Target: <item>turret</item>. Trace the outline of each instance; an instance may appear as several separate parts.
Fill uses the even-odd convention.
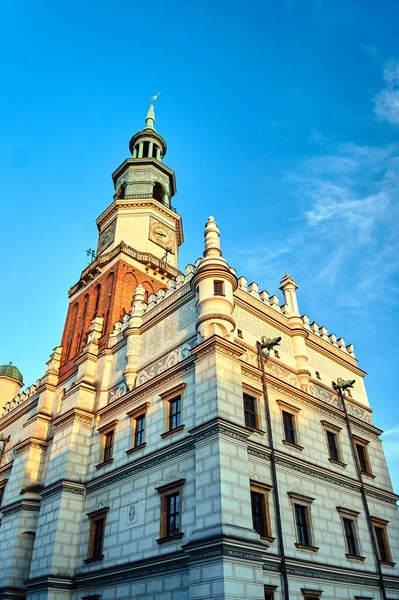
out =
[[[23,385],[23,378],[21,373],[18,368],[13,365],[11,361],[8,365],[4,365],[0,366],[0,406],[3,407],[6,403],[11,401],[18,393],[20,389]]]
[[[223,257],[220,247],[220,236],[217,224],[211,215],[205,225],[205,248],[202,259],[191,284],[196,293],[198,318],[197,323],[197,330],[201,339],[205,339],[215,334],[227,338],[231,336],[235,328],[235,323],[232,316],[234,305],[233,293],[237,287],[237,280]]]

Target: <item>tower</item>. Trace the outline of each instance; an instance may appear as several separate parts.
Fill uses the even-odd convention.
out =
[[[162,162],[167,150],[166,141],[154,130],[155,114],[153,103],[148,110],[144,129],[133,135],[129,144],[132,157],[125,159],[112,175],[115,192],[111,203],[96,220],[98,231],[98,242],[96,258],[81,274],[80,279],[69,289],[69,306],[62,339],[62,354],[60,370],[60,381],[65,380],[77,370],[76,362],[85,345],[90,325],[94,317],[103,317],[99,349],[105,348],[114,323],[130,312],[133,292],[140,283],[143,287],[147,296],[165,287],[167,281],[177,277],[178,248],[183,241],[182,218],[172,206],[172,199],[176,192],[175,173]]]

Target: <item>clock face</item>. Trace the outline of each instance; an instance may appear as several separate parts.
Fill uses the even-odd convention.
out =
[[[168,250],[172,251],[173,247],[174,235],[172,229],[171,229],[162,223],[153,218],[151,219],[150,228],[149,239],[153,241],[162,247]]]
[[[97,255],[104,251],[105,249],[113,243],[115,236],[116,220],[114,220],[100,233],[97,251]]]

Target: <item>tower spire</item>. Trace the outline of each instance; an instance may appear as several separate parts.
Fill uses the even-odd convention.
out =
[[[155,120],[155,114],[154,105],[150,104],[146,117],[146,125],[145,129],[151,129],[155,131],[155,126],[154,128]]]

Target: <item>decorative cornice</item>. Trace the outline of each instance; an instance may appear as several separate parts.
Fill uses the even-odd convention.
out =
[[[11,504],[1,507],[0,512],[4,517],[16,513],[23,511],[32,512],[40,512],[40,499],[35,500],[33,499],[27,500],[23,499],[15,502]]]
[[[43,499],[47,499],[56,495],[66,493],[70,494],[83,496],[85,492],[86,487],[83,483],[65,480],[61,480],[49,485],[40,492]]]
[[[212,314],[207,314],[202,316],[197,320],[196,329],[198,329],[199,325],[209,320],[223,320],[229,322],[235,329],[236,325],[235,321],[231,316],[221,313],[214,313]]]
[[[246,428],[224,419],[218,417],[211,420],[192,429],[188,432],[195,441],[196,444],[211,437],[221,435],[240,442],[247,442],[252,432],[247,430]]]
[[[76,408],[72,408],[65,413],[58,417],[53,421],[53,425],[55,429],[59,429],[67,426],[71,424],[76,420],[81,424],[85,426],[91,427],[94,421],[94,417],[93,413]]]
[[[190,281],[176,290],[168,296],[164,297],[161,301],[152,308],[148,309],[143,316],[143,323],[140,329],[140,334],[155,326],[159,322],[165,318],[171,313],[176,311],[195,297],[195,293],[191,291]]]
[[[33,591],[53,589],[64,590],[73,590],[73,578],[68,577],[64,577],[52,575],[42,577],[32,578],[26,581],[25,582],[25,586],[30,592]]]
[[[215,352],[220,352],[232,358],[239,358],[242,354],[242,349],[238,347],[233,343],[217,335],[213,335],[207,339],[203,342],[196,346],[191,350],[192,353],[197,359],[210,353]]]
[[[39,450],[45,453],[47,446],[47,442],[34,437],[30,437],[24,440],[23,440],[17,444],[12,448],[16,456],[23,453],[28,451],[31,449]]]

